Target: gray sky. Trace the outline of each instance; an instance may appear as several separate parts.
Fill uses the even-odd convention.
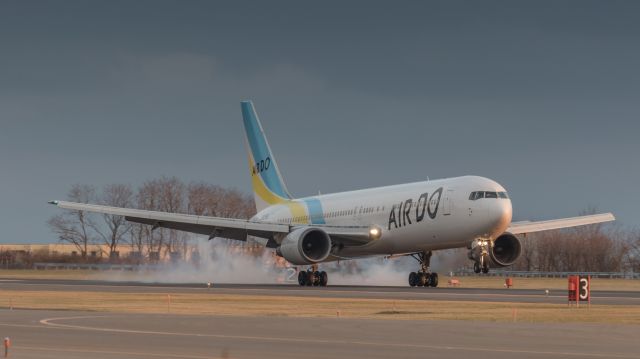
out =
[[[558,1],[324,2],[68,1],[5,1],[0,2],[0,226],[3,232],[1,242],[55,242],[45,222],[58,210],[46,204],[48,199],[63,199],[72,184],[128,183],[134,186],[161,175],[176,176],[186,181],[199,180],[250,191],[239,105],[240,99],[253,99],[290,191],[299,196],[475,173],[495,179],[511,191],[516,219],[543,219],[576,215],[589,206],[614,212],[624,226],[639,227],[640,141],[640,1]]]

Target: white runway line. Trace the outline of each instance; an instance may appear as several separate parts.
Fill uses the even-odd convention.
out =
[[[214,338],[236,340],[250,340],[276,342],[288,342],[303,343],[357,345],[362,346],[390,347],[407,348],[419,348],[450,351],[453,350],[460,351],[523,354],[550,355],[557,356],[586,357],[601,358],[637,358],[637,355],[631,355],[615,353],[599,353],[577,352],[524,350],[520,349],[478,347],[456,346],[445,346],[405,343],[373,342],[358,340],[340,340],[309,338],[291,338],[267,336],[257,336],[191,333],[135,330],[95,327],[54,323],[54,321],[81,319],[85,319],[104,318],[109,316],[77,316],[73,317],[62,317],[48,318],[40,320],[41,324],[62,329],[119,333],[130,334],[197,337]]]

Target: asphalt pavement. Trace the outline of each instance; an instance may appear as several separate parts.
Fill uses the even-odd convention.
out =
[[[213,283],[211,287],[204,283],[181,283],[177,284],[163,283],[123,282],[90,280],[4,279],[0,278],[0,289],[25,290],[84,291],[104,291],[133,293],[156,292],[160,290],[167,293],[191,293],[195,292],[217,294],[235,294],[312,297],[395,299],[466,301],[516,302],[537,303],[567,303],[567,290],[550,290],[548,294],[544,290],[524,289],[492,289],[449,287],[426,288],[421,287],[355,286],[300,287],[296,284],[229,284]],[[619,305],[640,305],[640,291],[604,291],[592,290],[592,304]]]
[[[428,321],[327,318],[195,316],[165,314],[133,314],[32,310],[0,310],[0,337],[11,337],[10,358],[90,358],[95,359],[118,358],[365,358],[475,358],[499,359],[504,358],[640,358],[639,326],[625,325],[503,323],[465,321]]]

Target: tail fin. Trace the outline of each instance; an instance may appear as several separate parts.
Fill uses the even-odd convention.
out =
[[[273,155],[267,141],[262,127],[251,101],[242,101],[241,105],[247,150],[249,155],[249,167],[252,178],[252,183],[256,208],[258,212],[271,205],[286,202],[292,198],[285,185]]]

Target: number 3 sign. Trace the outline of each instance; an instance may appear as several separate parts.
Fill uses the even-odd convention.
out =
[[[569,276],[569,285],[568,298],[569,302],[574,302],[585,301],[590,302],[590,276]]]

